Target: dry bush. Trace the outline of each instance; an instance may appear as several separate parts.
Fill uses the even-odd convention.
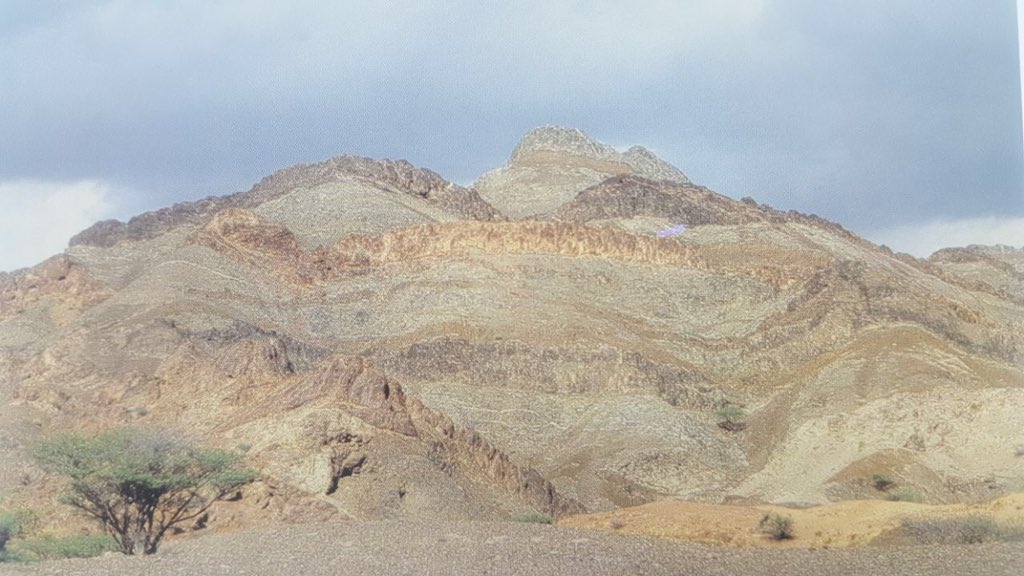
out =
[[[775,540],[784,540],[793,538],[793,522],[791,516],[785,516],[773,513],[765,515],[761,520],[758,527],[760,531],[768,535]]]

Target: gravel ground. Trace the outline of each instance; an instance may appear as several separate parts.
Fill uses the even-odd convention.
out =
[[[929,546],[819,550],[734,550],[663,540],[633,537],[533,524],[480,522],[434,523],[390,521],[304,525],[259,532],[219,534],[169,542],[154,557],[107,556],[95,559],[58,561],[28,566],[2,565],[0,574],[85,576],[192,575],[346,575],[387,576],[410,575],[652,575],[702,575],[871,576],[934,576],[938,575],[1021,576],[1024,572],[1024,543],[937,547]]]

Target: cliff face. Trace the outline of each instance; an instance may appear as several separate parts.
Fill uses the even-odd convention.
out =
[[[505,166],[466,189],[407,163],[346,157],[277,171],[248,192],[171,207],[121,223],[101,223],[80,234],[66,253],[25,271],[0,276],[0,453],[0,490],[64,523],[50,497],[51,481],[25,459],[25,447],[52,431],[134,425],[185,429],[205,443],[245,450],[265,478],[217,514],[229,525],[351,518],[423,517],[500,518],[531,511],[557,514],[639,504],[663,498],[814,501],[871,496],[870,475],[890,473],[936,502],[967,501],[1021,488],[1012,431],[1024,429],[1024,301],[1021,250],[978,247],[941,251],[927,261],[892,253],[820,218],[728,198],[689,182],[683,174],[639,147],[621,153],[570,129],[546,127],[526,135]],[[742,431],[719,428],[716,411],[738,405],[747,413]]]

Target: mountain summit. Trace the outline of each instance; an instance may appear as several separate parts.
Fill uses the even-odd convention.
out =
[[[612,175],[635,175],[654,180],[667,180],[679,183],[689,183],[689,179],[677,168],[659,158],[642,146],[633,146],[623,153],[618,152],[615,148],[592,139],[579,129],[550,125],[546,125],[532,130],[523,137],[513,151],[509,161],[510,165],[520,166],[543,163],[564,165],[576,162],[583,163],[587,161],[606,162],[613,164],[624,164],[628,169],[616,167],[620,171]],[[553,153],[555,156],[546,156],[545,153]]]
[[[514,149],[506,166],[483,175],[474,185],[482,197],[507,216],[515,218],[548,214],[574,198],[577,193],[612,176],[632,175],[654,180],[688,184],[689,180],[682,171],[659,158],[641,146],[633,146],[623,153],[608,145],[595,141],[578,129],[548,125],[531,130],[523,137]]]

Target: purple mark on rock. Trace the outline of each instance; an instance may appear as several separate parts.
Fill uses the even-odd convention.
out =
[[[680,224],[678,225],[669,227],[659,231],[656,235],[659,238],[665,238],[675,236],[681,234],[685,232],[687,228],[685,224]]]

